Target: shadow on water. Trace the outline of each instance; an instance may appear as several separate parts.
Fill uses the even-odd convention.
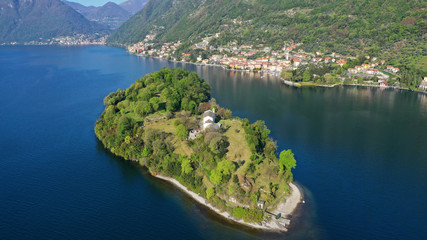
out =
[[[137,164],[131,161],[127,161],[121,157],[115,155],[110,151],[103,146],[102,142],[97,139],[96,138],[97,144],[97,148],[98,152],[104,155],[106,155],[110,162],[118,166],[118,169],[120,169],[124,177],[129,180],[135,180],[135,179],[140,177],[140,171],[135,167]]]

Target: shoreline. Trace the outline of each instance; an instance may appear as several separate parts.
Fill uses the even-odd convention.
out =
[[[282,78],[279,80],[284,84],[288,86],[300,88],[309,87],[310,87],[333,88],[339,86],[343,86],[348,87],[352,86],[361,87],[368,87],[387,89],[392,89],[409,91],[417,93],[426,94],[427,94],[427,92],[422,91],[420,90],[405,88],[393,86],[382,86],[378,85],[362,84],[353,84],[337,83],[330,85],[319,84],[301,85],[300,84],[285,80]]]
[[[316,87],[329,88],[333,88],[337,86],[352,86],[373,87],[386,89],[388,88],[392,89],[405,90],[414,92],[418,93],[427,94],[426,92],[419,90],[399,87],[387,86],[372,85],[366,84],[346,84],[336,83],[332,85],[320,84],[306,85],[308,86],[300,85],[300,84],[285,80],[275,73],[268,71],[262,71],[262,70],[257,73],[265,73],[268,75],[272,75],[279,78],[284,84],[289,86],[301,88],[304,87]],[[170,60],[159,57],[151,56],[140,55],[130,52],[126,50],[126,52],[132,55],[139,57],[151,58],[156,59],[177,63],[192,64],[198,66],[207,66],[220,67],[227,71],[242,72],[251,72],[255,73],[255,71],[247,70],[232,69],[228,68],[224,65],[218,64],[209,64],[197,63],[182,61]],[[104,45],[107,46],[109,45]]]
[[[225,211],[221,211],[211,204],[206,202],[206,199],[193,192],[183,185],[180,182],[173,178],[160,175],[154,175],[150,173],[153,177],[161,179],[170,183],[177,187],[196,201],[214,212],[219,215],[230,221],[252,228],[260,230],[269,231],[275,231],[286,232],[288,231],[287,227],[290,223],[290,220],[286,219],[281,219],[277,220],[273,218],[268,222],[264,221],[260,223],[249,223],[245,222],[241,219],[236,219],[229,213]],[[285,201],[280,202],[275,209],[270,211],[275,214],[281,213],[283,216],[287,216],[293,213],[297,207],[302,201],[302,194],[300,189],[293,183],[288,183],[292,190],[291,194],[287,197]]]

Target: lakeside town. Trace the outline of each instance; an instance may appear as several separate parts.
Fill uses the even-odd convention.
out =
[[[338,84],[347,84],[402,88],[400,81],[400,69],[387,64],[385,60],[375,56],[365,56],[359,57],[345,56],[335,53],[326,54],[319,51],[313,53],[302,50],[303,43],[285,42],[281,50],[275,51],[269,46],[262,44],[255,45],[251,44],[239,44],[235,41],[228,45],[216,47],[209,44],[212,39],[219,37],[220,33],[204,38],[199,42],[192,45],[189,49],[196,50],[201,54],[196,55],[188,52],[182,52],[180,41],[176,42],[159,44],[154,43],[155,34],[146,35],[144,40],[128,47],[129,52],[141,56],[154,57],[174,61],[179,61],[205,65],[218,65],[231,70],[261,72],[281,77],[284,83],[293,86],[334,86]],[[427,91],[427,77],[423,78],[418,90]]]
[[[55,37],[48,39],[44,39],[40,38],[40,39],[36,41],[32,41],[24,42],[23,45],[58,45],[63,46],[86,45],[105,45],[106,40],[108,36],[109,35],[92,35],[80,34],[76,34],[72,36],[65,36]],[[3,43],[0,45],[18,45],[21,43],[15,42],[12,42],[8,43]]]

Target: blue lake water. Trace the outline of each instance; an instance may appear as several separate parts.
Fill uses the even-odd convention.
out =
[[[221,68],[176,63],[133,56],[121,49],[106,47],[0,47],[0,239],[427,239],[427,96],[411,92],[387,89],[344,87],[329,89],[318,88],[296,89],[282,85],[277,78],[247,73],[226,71]],[[103,97],[119,88],[127,88],[138,78],[163,67],[183,67],[198,73],[211,84],[213,96],[219,104],[231,109],[234,115],[254,120],[263,119],[272,132],[271,136],[278,142],[279,150],[291,148],[297,157],[297,167],[294,174],[296,181],[304,187],[307,203],[297,210],[289,234],[271,234],[234,226],[197,204],[171,185],[148,175],[142,168],[111,155],[98,142],[93,131],[95,122],[103,109]]]

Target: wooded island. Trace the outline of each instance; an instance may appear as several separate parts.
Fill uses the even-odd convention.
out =
[[[111,93],[103,100],[106,106],[95,126],[95,132],[98,138],[111,152],[128,160],[138,161],[141,165],[146,166],[151,174],[173,178],[193,192],[206,199],[208,203],[221,211],[229,212],[235,219],[242,219],[248,223],[267,222],[277,217],[270,213],[292,192],[289,184],[293,181],[292,170],[297,165],[292,150],[283,151],[277,157],[277,144],[269,136],[270,132],[262,120],[251,124],[249,120],[233,117],[230,110],[220,107],[214,99],[210,99],[210,89],[207,83],[195,73],[180,69],[170,69],[164,68],[159,71],[146,75],[132,84],[130,88]]]

